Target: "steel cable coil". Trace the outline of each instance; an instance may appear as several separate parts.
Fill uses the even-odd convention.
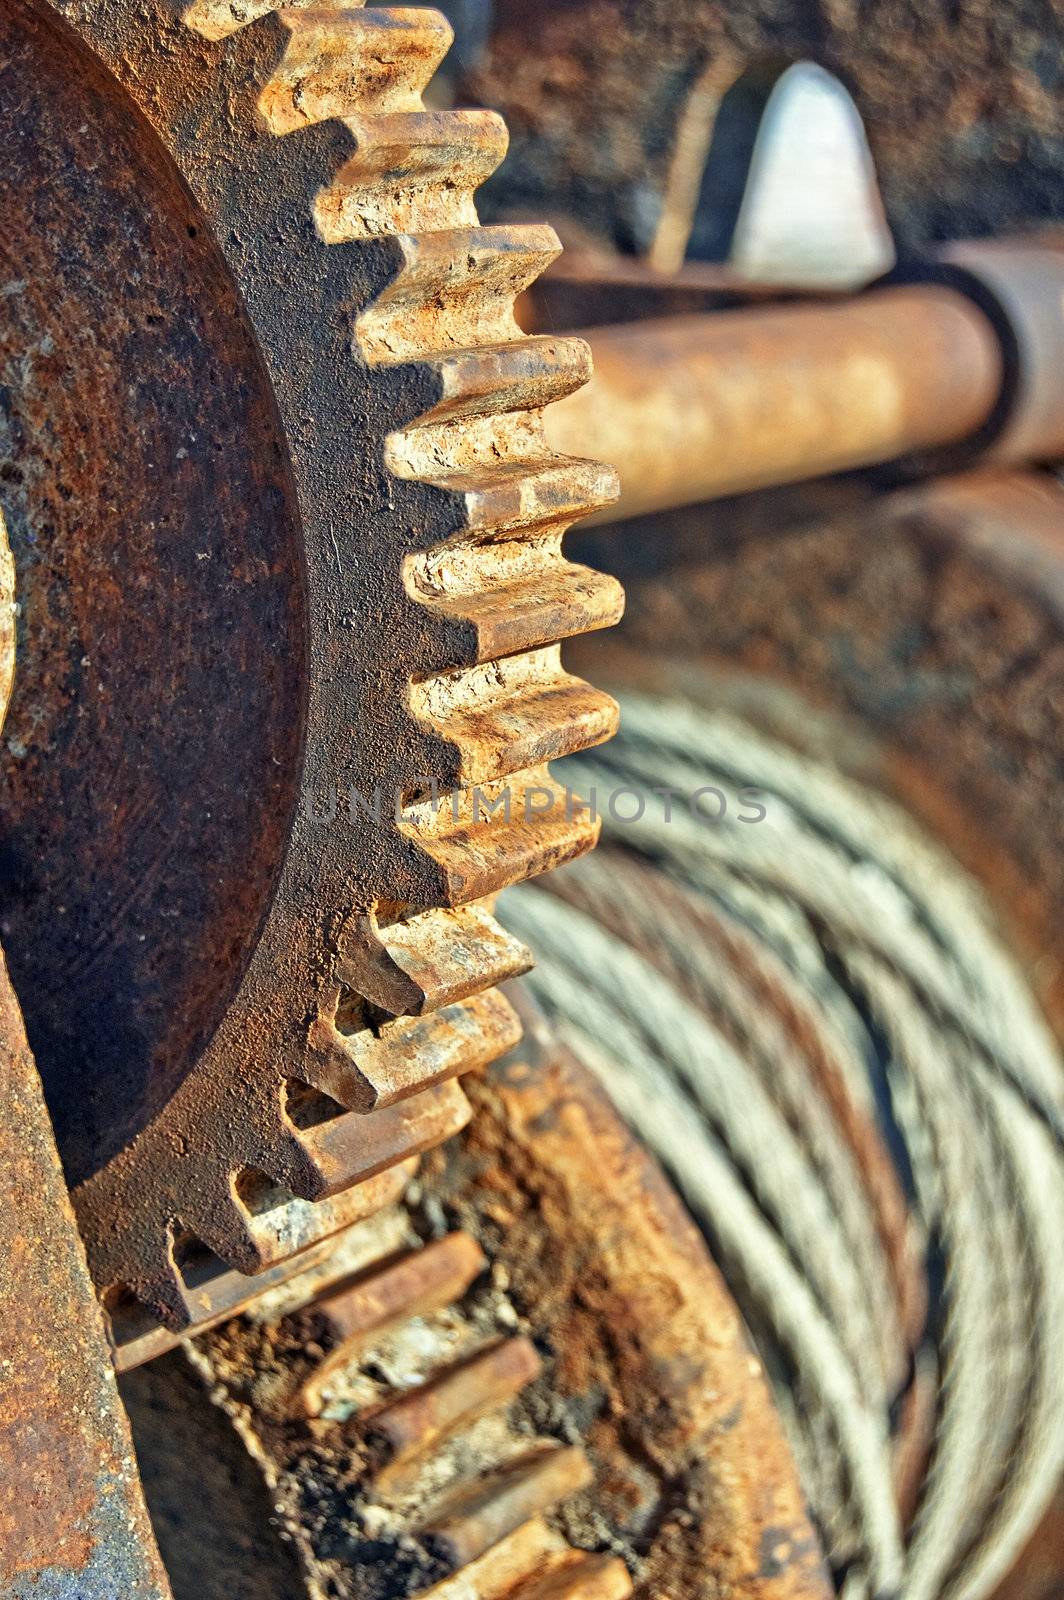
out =
[[[839,1588],[844,1594],[981,1600],[1007,1572],[1059,1480],[1064,1457],[1064,1363],[1057,1331],[1064,1322],[1064,1072],[1059,1051],[975,884],[894,805],[736,719],[677,700],[623,696],[622,734],[572,776],[603,813],[604,848],[558,875],[550,889],[526,886],[505,897],[504,918],[538,955],[531,985],[562,1038],[602,1078],[619,1107],[672,1174],[720,1260],[768,1369]],[[719,816],[694,797],[716,793]]]

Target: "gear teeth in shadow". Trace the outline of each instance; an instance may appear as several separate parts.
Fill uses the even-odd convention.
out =
[[[193,1361],[269,1476],[277,1511],[312,1583],[327,1571],[335,1592],[347,1594],[361,1551],[357,1535],[339,1553],[320,1511],[340,1492],[347,1525],[373,1541],[373,1556],[406,1600],[625,1600],[633,1592],[627,1569],[617,1557],[574,1549],[559,1530],[558,1514],[592,1485],[593,1472],[583,1449],[533,1431],[541,1402],[528,1394],[533,1385],[550,1382],[544,1357],[523,1328],[477,1239],[459,1230],[421,1242],[408,1216],[404,1247],[395,1249],[395,1229],[388,1230],[375,1254],[302,1295],[296,1290],[282,1316],[298,1318],[277,1342],[232,1324],[217,1338],[200,1342]],[[344,1462],[342,1484],[333,1482],[337,1462]]]

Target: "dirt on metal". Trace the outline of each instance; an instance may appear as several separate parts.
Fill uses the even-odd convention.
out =
[[[473,1593],[513,1595],[514,1600],[605,1600],[740,1596],[753,1600],[827,1600],[831,1590],[764,1373],[707,1250],[662,1177],[581,1067],[555,1052],[533,1010],[518,1000],[531,1035],[509,1061],[465,1082],[478,1112],[463,1136],[425,1158],[426,1170],[398,1204],[354,1228],[339,1246],[328,1278],[291,1283],[191,1345],[191,1361],[269,1485],[275,1523],[311,1582],[352,1600],[430,1594],[433,1600],[466,1600]],[[164,1508],[166,1545],[189,1568],[174,1487],[154,1473],[152,1493]],[[144,1450],[164,1422],[139,1407]],[[128,1377],[134,1394],[151,1389],[150,1368]],[[178,1381],[173,1372],[156,1385],[156,1405]],[[186,1386],[172,1403],[190,1405]]]
[[[534,1064],[518,1060],[475,1082],[470,1091],[478,1112],[453,1157],[443,1150],[429,1159],[424,1177],[450,1216],[475,1235],[500,1270],[536,1344],[551,1351],[543,1386],[530,1390],[529,1415],[540,1425],[583,1439],[597,1479],[594,1497],[562,1520],[570,1540],[585,1545],[606,1530],[631,1563],[638,1597],[729,1594],[763,1597],[827,1596],[830,1587],[769,1388],[734,1305],[701,1240],[653,1162],[625,1130],[601,1091],[576,1063],[546,1046]]]
[[[156,138],[107,72],[45,8],[11,5],[0,20],[4,162],[19,179],[3,187],[20,213],[1,230],[5,313],[0,334],[0,439],[4,503],[19,571],[19,671],[6,731],[2,811],[4,842],[3,932],[71,1183],[77,1185],[116,1155],[157,1114],[188,1072],[232,998],[269,902],[298,790],[308,641],[300,533],[286,449],[252,326],[212,232]]]
[[[107,1338],[72,1211],[36,1067],[4,959],[0,951],[0,1164],[7,1183],[0,1221],[0,1365],[3,1411],[0,1433],[0,1589],[12,1600],[48,1593],[58,1600],[101,1600],[120,1592],[136,1600],[168,1600],[169,1592],[141,1493],[127,1422],[117,1395]],[[15,666],[15,574],[3,515],[0,511],[0,725],[7,710]]]

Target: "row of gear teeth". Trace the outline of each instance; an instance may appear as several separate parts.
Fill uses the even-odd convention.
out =
[[[266,15],[280,40],[275,68],[259,94],[258,109],[270,133],[282,138],[327,120],[346,129],[350,151],[314,201],[314,225],[326,246],[366,241],[388,258],[381,288],[354,318],[354,357],[418,395],[418,411],[386,438],[386,463],[393,482],[433,510],[422,519],[434,535],[395,553],[396,577],[422,620],[417,678],[407,682],[402,717],[433,755],[433,794],[412,793],[396,821],[401,846],[420,863],[421,905],[400,894],[393,906],[349,918],[333,957],[331,982],[313,1018],[298,1081],[330,1100],[332,1115],[308,1130],[285,1111],[282,1132],[259,1134],[245,1171],[219,1169],[223,1198],[182,1194],[179,1222],[165,1192],[154,1206],[167,1220],[170,1247],[151,1281],[126,1258],[120,1233],[89,1240],[98,1285],[122,1285],[174,1329],[197,1322],[195,1293],[180,1265],[182,1237],[191,1235],[240,1272],[261,1273],[295,1242],[302,1248],[344,1223],[331,1194],[379,1180],[375,1129],[400,1103],[419,1108],[434,1131],[392,1141],[388,1162],[396,1165],[461,1124],[464,1101],[454,1080],[512,1048],[520,1033],[517,1016],[495,985],[528,968],[530,956],[491,916],[495,892],[586,852],[598,834],[594,816],[551,778],[547,762],[607,739],[615,727],[616,704],[561,668],[558,640],[617,621],[623,598],[616,581],[565,559],[561,540],[571,521],[614,498],[615,474],[601,465],[559,456],[546,444],[541,409],[587,380],[590,354],[579,339],[524,336],[515,320],[514,303],[560,249],[550,227],[480,227],[472,192],[497,166],[506,148],[505,125],[488,111],[425,109],[421,95],[452,40],[448,23],[433,10],[296,7],[281,10],[260,0],[195,0],[183,21],[207,40],[222,40]],[[297,1226],[270,1227],[267,1208],[249,1209],[246,1193],[267,1174],[316,1201]],[[231,1105],[235,1142],[250,1137],[251,1121]],[[296,1153],[282,1162],[271,1156],[270,1139]]]
[[[453,1232],[412,1248],[406,1212],[397,1207],[368,1226],[375,1259],[364,1265],[355,1249],[350,1270],[307,1305],[294,1284],[275,1302],[198,1340],[188,1352],[216,1402],[230,1415],[267,1479],[281,1527],[294,1545],[311,1584],[346,1600],[381,1591],[423,1600],[626,1600],[633,1588],[621,1559],[574,1549],[555,1524],[558,1511],[590,1486],[593,1471],[582,1448],[536,1434],[521,1400],[543,1375],[543,1361],[471,1234]]]

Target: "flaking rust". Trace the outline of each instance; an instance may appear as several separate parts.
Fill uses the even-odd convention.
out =
[[[284,1529],[302,1562],[309,1591],[354,1600],[491,1600],[504,1594],[514,1600],[627,1600],[632,1584],[624,1563],[609,1551],[580,1549],[557,1526],[560,1506],[589,1488],[594,1472],[583,1448],[532,1428],[519,1410],[519,1395],[541,1377],[543,1362],[475,1239],[458,1229],[422,1240],[417,1210],[401,1206],[372,1220],[347,1247],[348,1272],[305,1303],[301,1283],[195,1343],[191,1358],[263,1470]]]
[[[831,1590],[766,1379],[733,1303],[702,1242],[658,1171],[584,1071],[558,1052],[517,985],[513,997],[526,1018],[526,1041],[510,1058],[465,1085],[479,1112],[461,1136],[425,1158],[425,1172],[396,1208],[364,1225],[365,1251],[353,1239],[344,1274],[303,1288],[298,1282],[194,1343],[192,1359],[260,1464],[311,1582],[352,1600],[660,1600],[729,1593],[741,1600],[826,1600]]]
[[[533,1013],[526,1013],[526,1045],[471,1090],[477,1112],[455,1158],[432,1158],[426,1175],[450,1213],[479,1238],[527,1319],[529,1334],[553,1352],[537,1400],[560,1430],[583,1438],[596,1477],[595,1495],[560,1523],[571,1539],[588,1542],[608,1528],[614,1548],[628,1550],[640,1600],[722,1593],[776,1600],[825,1600],[831,1588],[764,1371],[747,1338],[737,1308],[693,1227],[653,1161],[634,1140],[586,1071],[552,1044],[533,1057]]]

